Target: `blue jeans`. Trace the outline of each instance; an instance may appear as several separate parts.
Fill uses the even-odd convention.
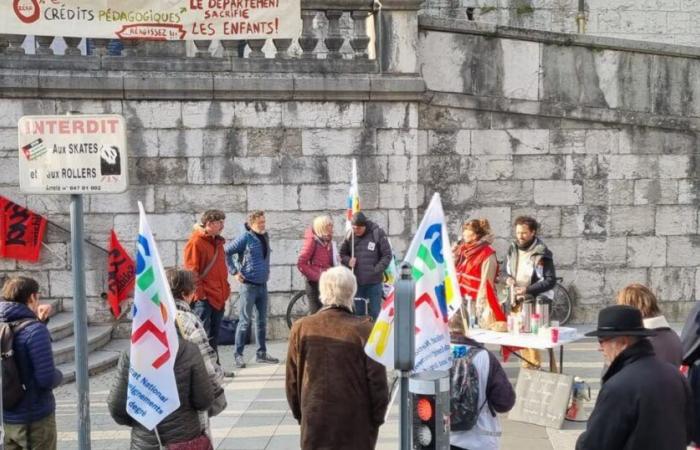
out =
[[[220,326],[224,313],[224,309],[219,311],[215,309],[210,305],[209,301],[205,299],[195,302],[192,307],[193,312],[200,318],[209,339],[209,343],[213,350],[217,352],[217,361],[218,359],[218,337]]]
[[[368,313],[374,322],[375,321],[381,309],[381,303],[383,291],[382,292],[383,283],[376,283],[378,284],[358,285],[357,293],[355,295],[356,298],[363,298],[368,299]],[[356,315],[365,315],[360,311],[356,311]]]
[[[243,283],[240,290],[239,305],[239,322],[236,332],[235,343],[236,347],[235,351],[237,355],[243,355],[246,340],[252,321],[253,308],[257,309],[256,320],[256,338],[258,345],[257,354],[261,355],[266,353],[266,332],[267,314],[268,294],[266,285],[254,285],[247,283]]]

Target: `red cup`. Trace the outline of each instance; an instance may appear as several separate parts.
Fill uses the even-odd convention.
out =
[[[557,328],[551,328],[551,339],[552,343],[557,343],[559,338],[559,329]]]

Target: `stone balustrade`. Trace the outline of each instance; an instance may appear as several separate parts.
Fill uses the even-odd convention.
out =
[[[114,40],[98,38],[88,38],[81,49],[82,38],[46,36],[34,36],[34,54],[41,57],[52,56],[95,56],[136,57],[173,56],[208,59],[220,59],[236,61],[241,59],[312,60],[319,59],[365,61],[374,60],[376,56],[375,21],[376,12],[371,1],[302,1],[302,33],[298,39],[260,39],[215,41],[203,39],[194,40],[190,43],[183,41],[158,42],[137,40]],[[10,56],[22,56],[27,54],[25,40],[29,36],[0,34],[0,54]],[[58,38],[66,44],[62,55],[54,52],[54,42]]]

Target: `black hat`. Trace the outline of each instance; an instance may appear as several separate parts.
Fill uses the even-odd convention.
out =
[[[652,330],[644,328],[642,317],[640,310],[634,307],[627,305],[615,305],[604,308],[599,312],[597,329],[585,334],[585,336],[653,336],[657,333]]]
[[[351,224],[354,226],[366,226],[367,223],[367,219],[365,215],[361,212],[358,212],[354,213],[351,219]]]

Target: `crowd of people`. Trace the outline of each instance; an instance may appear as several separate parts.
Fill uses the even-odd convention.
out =
[[[286,363],[286,394],[292,414],[301,426],[301,448],[373,449],[390,400],[386,369],[363,352],[382,303],[384,273],[394,257],[386,231],[359,211],[352,216],[350,229],[336,248],[332,218],[326,214],[315,218],[304,234],[296,266],[305,279],[311,314],[295,322],[290,333]],[[255,315],[256,363],[279,364],[266,348],[269,279],[272,249],[264,211],[252,211],[237,236],[227,242],[222,236],[226,215],[220,210],[210,210],[202,214],[183,250],[182,268],[167,269],[167,278],[176,305],[179,346],[174,369],[181,406],[158,425],[156,435],[126,414],[130,356],[123,354],[119,362],[118,375],[107,402],[115,422],[131,427],[132,449],[157,449],[164,445],[211,439],[209,419],[226,408],[223,380],[235,373],[220,366],[218,336],[230,292],[229,275],[239,283],[239,319],[235,335],[234,364],[239,369],[246,367],[244,352]],[[692,377],[700,378],[694,363],[700,359],[699,309],[693,311],[681,339],[669,326],[651,289],[636,282],[619,290],[615,305],[600,310],[596,329],[586,335],[597,338],[604,361],[602,387],[586,429],[577,440],[577,450],[684,448],[696,436]],[[539,236],[540,226],[534,217],[522,216],[514,220],[514,237],[500,268],[489,222],[485,218],[466,221],[452,250],[463,303],[448,323],[454,359],[450,373],[452,425],[450,444],[453,449],[499,449],[501,430],[498,415],[512,409],[516,394],[496,356],[469,336],[471,326],[505,332],[507,315],[529,304],[551,302],[556,278],[554,255]],[[12,277],[5,282],[0,303],[0,324],[14,333],[13,351],[25,391],[19,402],[3,409],[6,449],[56,448],[55,403],[52,392],[63,378],[54,365],[47,322],[51,314],[50,307],[39,304],[39,284],[28,277]],[[536,348],[521,351],[525,368],[540,369],[541,358]],[[497,287],[500,282],[508,286],[508,298],[499,299]],[[687,378],[679,368],[692,367]],[[550,357],[550,370],[555,371],[554,359]],[[472,390],[465,387],[478,380]]]

